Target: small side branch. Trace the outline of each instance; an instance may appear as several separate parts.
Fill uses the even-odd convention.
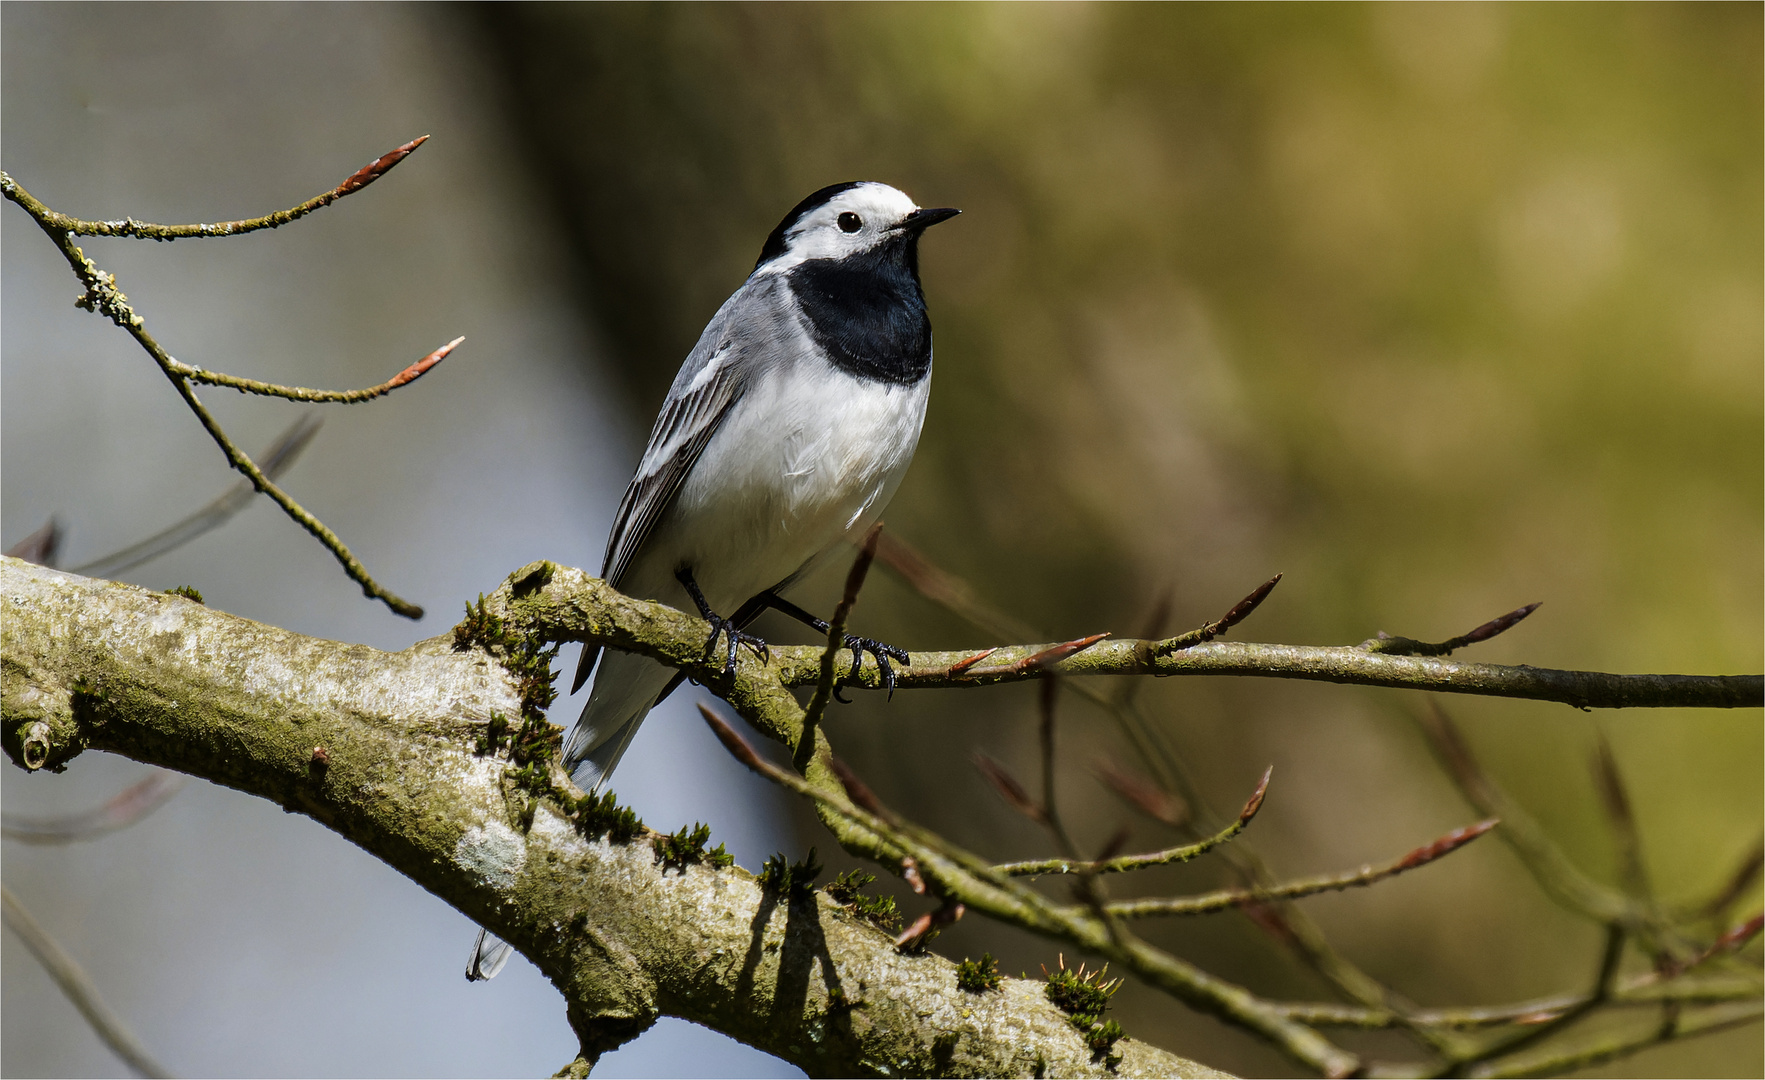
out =
[[[1765,1010],[1756,1002],[1715,1010],[1695,1020],[1672,1025],[1655,1024],[1645,1030],[1606,1038],[1575,1049],[1553,1052],[1476,1071],[1473,1075],[1493,1078],[1558,1076],[1590,1069],[1664,1043],[1714,1033],[1759,1021]]]
[[[1365,866],[1355,871],[1303,879],[1266,888],[1224,890],[1192,897],[1158,898],[1119,902],[1108,906],[1110,913],[1123,917],[1178,916],[1207,914],[1234,908],[1303,897],[1325,892],[1370,885],[1435,861],[1457,850],[1494,828],[1500,822],[1492,819],[1456,830],[1391,862],[1376,866]]]
[[[207,370],[169,357],[168,370],[194,382],[230,388],[246,393],[311,403],[334,403],[351,404],[365,402],[385,395],[416,380],[444,359],[464,341],[464,337],[457,337],[405,368],[386,382],[362,389],[343,391],[330,391],[280,385]]]
[[[10,179],[2,181],[5,195],[24,206],[44,227],[79,236],[119,237],[165,241],[189,238],[209,238],[235,236],[285,225],[364,188],[388,172],[423,144],[429,136],[423,135],[386,153],[358,170],[332,189],[288,209],[255,218],[206,224],[162,225],[125,219],[113,221],[92,221],[77,218],[51,210],[19,189],[16,197]]]
[[[807,732],[818,724],[837,691],[837,658],[845,643],[845,628],[868,573],[883,526],[879,522],[872,526],[864,538],[848,574],[842,599],[836,606],[829,624],[826,645],[821,655],[815,692],[805,712],[804,726]],[[858,646],[853,644],[853,673],[861,666],[862,654]],[[799,749],[805,749],[813,742],[812,738],[804,738]]]
[[[125,789],[96,809],[73,814],[45,817],[10,815],[0,818],[0,834],[7,839],[35,845],[56,845],[93,839],[128,827],[150,815],[186,785],[188,777],[164,771],[155,771],[152,775]]]
[[[72,568],[72,572],[91,577],[111,578],[179,547],[220,526],[248,505],[257,492],[251,481],[242,479],[231,485],[224,493],[196,512],[162,531],[103,557]],[[268,478],[277,479],[292,466],[318,431],[323,421],[310,411],[285,431],[261,454],[261,469]]]
[[[1261,808],[1272,774],[1271,765],[1238,817],[1224,829],[1214,835],[1196,843],[1169,848],[1162,851],[1086,862],[1062,859],[1017,862],[997,865],[994,871],[1011,876],[1117,873],[1188,862],[1235,838],[1250,822]]]
[[[1602,924],[1617,923],[1641,932],[1654,921],[1638,903],[1598,882],[1574,865],[1538,824],[1482,769],[1456,725],[1437,702],[1429,701],[1427,711],[1416,718],[1435,753],[1469,804],[1479,812],[1505,821],[1502,837],[1546,893],[1566,908]]]
[[[0,170],[0,194],[26,211],[61,252],[86,291],[75,305],[106,317],[133,337],[156,363],[233,467],[247,477],[255,490],[266,495],[325,546],[370,598],[378,599],[399,615],[421,619],[424,609],[397,596],[374,579],[339,537],[273,482],[259,466],[234,443],[199,399],[192,384],[203,372],[172,357],[146,329],[144,318],[134,311],[113,275],[101,270],[76,243],[81,224],[92,226],[84,235],[125,235],[168,240],[184,236],[225,235],[283,224],[366,186],[399,162],[424,140],[418,139],[374,161],[329,192],[291,210],[258,219],[215,226],[144,226],[139,223],[84,223],[52,211]],[[344,398],[302,398],[298,395],[326,393],[213,375],[206,380],[246,391],[305,400],[340,400]],[[369,390],[385,393],[420,376],[458,344],[457,340],[405,369],[386,384]],[[97,229],[98,225],[114,226],[108,233]]]
[[[1254,612],[1282,580],[1283,574],[1276,574],[1235,605],[1220,619],[1178,636],[1161,641],[1154,648],[1159,652],[1167,652],[1187,648],[1210,641],[1237,625]]]
[[[1729,977],[1663,981],[1654,973],[1623,980],[1606,1001],[1608,1005],[1635,1008],[1658,1008],[1664,1006],[1690,1006],[1759,1001],[1761,989],[1758,979]],[[1556,995],[1500,1005],[1418,1009],[1410,1013],[1406,1020],[1432,1028],[1470,1030],[1545,1022],[1588,1001],[1586,993]],[[1312,1026],[1381,1029],[1400,1026],[1405,1020],[1388,1009],[1324,1002],[1284,1002],[1276,1006],[1293,1019]]]
[[[156,1061],[113,1010],[105,1003],[89,977],[80,966],[42,927],[9,889],[0,886],[5,925],[17,934],[104,1043],[138,1075],[144,1077],[170,1077],[170,1073]]]
[[[1540,607],[1543,602],[1534,602],[1484,623],[1465,634],[1435,643],[1425,642],[1410,638],[1386,634],[1382,631],[1374,638],[1362,643],[1361,647],[1367,651],[1395,655],[1428,656],[1445,656],[1460,648],[1488,640],[1512,628]]]
[[[1153,985],[1187,1003],[1255,1031],[1296,1060],[1332,1078],[1351,1075],[1360,1067],[1359,1059],[1300,1024],[1294,1023],[1244,988],[1221,980],[1128,934],[1115,935],[1088,907],[1059,907],[1035,891],[1009,879],[937,835],[902,822],[892,823],[840,794],[823,789],[762,759],[737,732],[708,708],[700,706],[701,714],[728,751],[751,769],[787,789],[817,802],[913,858],[916,869],[949,907],[958,903],[1038,934],[1070,942],[1123,964]]]

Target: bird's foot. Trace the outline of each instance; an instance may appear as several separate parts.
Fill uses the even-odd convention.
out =
[[[768,642],[757,636],[749,634],[739,629],[734,619],[724,618],[708,612],[704,615],[712,627],[704,649],[706,658],[710,659],[715,656],[719,635],[727,635],[727,651],[722,673],[724,677],[732,676],[736,663],[738,646],[747,646],[763,664],[770,662]]]
[[[852,667],[847,681],[835,686],[835,697],[843,703],[849,703],[840,693],[841,686],[858,684],[854,681],[862,666],[862,652],[870,652],[876,659],[882,686],[891,701],[896,678],[891,659],[910,667],[911,661],[907,650],[872,639],[845,634],[844,647],[852,650]]]
[[[738,618],[727,618],[717,615],[711,608],[697,584],[689,568],[683,567],[676,572],[677,579],[687,591],[703,618],[711,624],[711,632],[706,641],[704,653],[708,660],[715,657],[719,636],[728,635],[727,653],[721,675],[727,678],[734,673],[739,645],[746,645],[762,663],[769,663],[770,659],[768,643],[761,638],[744,632]]]
[[[907,650],[871,639],[852,635],[844,635],[842,647],[851,649],[853,654],[852,667],[845,682],[836,684],[834,692],[836,699],[843,703],[850,702],[839,693],[842,685],[856,685],[855,679],[862,665],[862,652],[867,651],[876,656],[882,685],[891,699],[896,680],[891,660],[910,666],[911,660]],[[754,603],[770,607],[809,626],[825,636],[832,627],[829,622],[818,617],[769,590],[754,599]]]

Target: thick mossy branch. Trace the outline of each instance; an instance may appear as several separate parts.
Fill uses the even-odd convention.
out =
[[[802,775],[773,767],[746,749],[750,765],[812,800],[844,849],[897,872],[908,864],[938,898],[1097,954],[1179,1000],[1262,1034],[1295,1060],[1333,1076],[1350,1074],[1360,1063],[1270,1003],[1146,944],[1101,908],[1059,906],[979,858],[889,814],[839,762],[792,692],[819,677],[825,646],[774,647],[769,664],[743,652],[730,674],[704,652],[705,622],[665,606],[626,597],[584,572],[540,561],[523,568],[472,607],[456,632],[395,654],[303,637],[215,612],[184,598],[70,576],[8,559],[0,567],[4,749],[27,770],[57,769],[88,745],[212,779],[304,812],[372,852],[527,954],[562,988],[587,1061],[669,1012],[719,1029],[821,1074],[992,1073],[1197,1075],[1205,1069],[1127,1039],[1102,1019],[1079,1031],[1032,986],[1012,979],[976,1000],[947,960],[900,954],[856,889],[811,890],[812,867],[771,866],[764,882],[722,862],[701,829],[654,835],[609,796],[591,800],[572,786],[557,761],[557,729],[547,722],[555,644],[573,639],[650,656],[709,686],[761,733],[794,750]],[[1758,705],[1760,677],[1620,676],[1474,664],[1353,649],[1115,641],[1097,635],[1068,643],[990,649],[978,667],[973,653],[915,654],[899,686],[971,686],[1057,674],[1260,675],[1568,701],[1581,705]],[[857,674],[857,685],[878,684],[874,662]],[[726,746],[743,741],[721,724]]]
[[[0,562],[0,732],[11,760],[32,772],[59,767],[88,747],[208,778],[308,815],[376,856],[524,952],[562,989],[587,1062],[667,1013],[710,1026],[822,1075],[1104,1075],[1110,1070],[1036,984],[1015,979],[980,997],[959,988],[956,965],[935,956],[902,956],[886,934],[819,893],[767,890],[742,868],[660,864],[652,844],[617,842],[636,833],[616,807],[578,797],[553,762],[546,777],[557,793],[537,796],[510,781],[511,763],[485,746],[493,715],[504,717],[503,739],[529,702],[504,656],[443,636],[396,653],[310,638],[217,612],[184,598],[73,576],[7,558]],[[527,569],[486,601],[488,612],[526,637],[536,631],[533,612],[570,610],[604,642],[686,662],[704,640],[699,620],[624,598],[574,571]],[[1206,1076],[1212,1070],[1125,1038],[1116,1076]],[[773,723],[785,728],[800,711],[782,686],[769,690],[744,667],[742,697],[758,716],[786,700]],[[552,591],[561,579],[577,585],[567,601]],[[609,826],[598,838],[584,837],[586,820]]]

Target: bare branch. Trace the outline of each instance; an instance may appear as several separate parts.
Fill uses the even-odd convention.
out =
[[[1390,655],[1445,656],[1460,648],[1488,640],[1512,628],[1540,607],[1542,602],[1535,602],[1493,619],[1462,635],[1437,643],[1429,643],[1410,638],[1388,635],[1382,631],[1374,638],[1362,643],[1361,649]]]
[[[997,872],[1012,876],[1032,876],[1048,874],[1091,874],[1127,872],[1157,866],[1180,864],[1189,861],[1235,838],[1252,821],[1262,804],[1273,772],[1270,766],[1238,817],[1229,825],[1218,833],[1197,843],[1169,848],[1158,852],[1081,862],[1068,859],[1039,860],[1004,864],[993,867]]]
[[[1093,775],[1127,803],[1154,820],[1171,827],[1179,827],[1187,823],[1190,817],[1190,809],[1185,801],[1136,773],[1112,761],[1102,760],[1093,767]]]
[[[1627,892],[1644,903],[1650,903],[1652,890],[1643,857],[1641,838],[1628,792],[1604,732],[1596,728],[1597,745],[1592,765],[1594,779],[1617,849],[1621,879]]]
[[[1606,1001],[1608,1005],[1639,1008],[1759,1001],[1761,988],[1758,978],[1725,978],[1662,980],[1655,972],[1621,981]],[[1586,993],[1556,995],[1496,1006],[1416,1009],[1407,1019],[1411,1022],[1435,1028],[1474,1029],[1535,1023],[1553,1018],[1588,1001]],[[1377,1029],[1399,1026],[1404,1022],[1389,1009],[1319,1002],[1288,1002],[1276,1004],[1287,1016],[1309,1025]]]
[[[1765,914],[1757,914],[1724,932],[1706,949],[1680,963],[1673,965],[1659,975],[1664,979],[1669,979],[1709,961],[1723,954],[1737,951],[1758,936],[1765,927]]]
[[[118,551],[72,568],[72,572],[91,577],[111,578],[177,548],[220,526],[248,505],[257,492],[250,480],[240,480],[231,485],[223,494],[195,513],[164,530]],[[309,411],[285,431],[263,452],[261,468],[267,477],[275,479],[291,468],[322,425],[322,418]]]
[[[129,827],[154,812],[187,784],[189,777],[156,770],[152,775],[130,786],[96,809],[73,814],[48,817],[8,815],[0,822],[0,834],[7,839],[35,845],[51,845],[89,840]]]
[[[1040,894],[1006,878],[942,838],[910,826],[895,827],[844,798],[763,760],[732,728],[707,707],[700,706],[701,713],[723,743],[739,760],[775,783],[820,804],[909,855],[943,897],[1036,933],[1068,941],[1118,961],[1148,982],[1196,1008],[1219,1016],[1255,1031],[1295,1059],[1329,1076],[1350,1076],[1359,1066],[1359,1060],[1306,1028],[1284,1018],[1249,991],[1208,974],[1128,934],[1112,934],[1107,924],[1083,907],[1058,907]]]
[[[1008,640],[1028,640],[1040,636],[1035,629],[984,602],[967,582],[941,569],[896,534],[890,533],[880,539],[876,558],[922,595],[960,615],[992,636]]]
[[[1726,676],[1622,674],[1468,663],[1439,658],[1391,656],[1348,647],[1212,642],[1169,653],[1148,662],[1135,654],[1140,642],[1091,638],[1052,645],[994,647],[986,656],[998,662],[985,668],[960,666],[976,663],[974,651],[913,653],[911,668],[896,670],[900,689],[972,687],[1057,675],[1066,676],[1124,675],[1265,677],[1560,702],[1580,708],[1755,708],[1765,705],[1765,675]],[[787,686],[812,685],[818,670],[799,647],[774,650]],[[869,662],[845,684],[878,690],[881,683],[874,663]],[[1049,652],[1074,646],[1073,654],[1059,660],[1047,660]]]
[[[1232,908],[1314,895],[1323,892],[1370,885],[1437,860],[1457,850],[1495,827],[1499,822],[1492,819],[1456,830],[1393,861],[1376,866],[1368,865],[1355,871],[1303,879],[1266,888],[1223,890],[1194,897],[1160,898],[1125,901],[1109,905],[1110,913],[1123,917],[1180,916],[1207,914]]]
[[[1236,604],[1222,617],[1197,629],[1157,643],[1154,647],[1157,652],[1166,652],[1186,648],[1210,641],[1240,623],[1258,608],[1283,578],[1283,574],[1276,574]]]
[[[89,977],[75,960],[42,928],[8,888],[0,886],[5,925],[17,934],[104,1043],[138,1075],[144,1077],[170,1077],[170,1073],[157,1062],[117,1015],[104,1001]]]
[[[1697,913],[1708,918],[1720,918],[1746,893],[1765,866],[1765,836],[1753,844],[1721,889],[1697,909]]]
[[[1517,855],[1546,893],[1569,909],[1603,924],[1616,923],[1647,934],[1652,920],[1639,904],[1587,876],[1550,841],[1536,821],[1506,794],[1476,761],[1458,728],[1438,703],[1430,700],[1426,712],[1416,717],[1436,754],[1468,802],[1481,813],[1504,821],[1501,837]]]
[[[1003,764],[984,754],[976,752],[972,759],[977,768],[984,774],[1004,801],[1016,812],[1040,825],[1047,826],[1049,822],[1046,809],[1030,797],[1028,793]],[[1012,872],[1002,867],[1001,872],[1008,873]]]
[[[169,370],[194,382],[234,389],[246,393],[311,403],[332,403],[353,404],[375,399],[413,382],[439,363],[464,341],[464,337],[457,337],[404,368],[387,382],[363,389],[344,391],[330,391],[280,385],[208,370],[171,359]]]
[[[890,936],[818,895],[810,919],[773,902],[746,870],[699,863],[671,869],[657,863],[654,834],[640,832],[627,842],[585,834],[593,815],[553,759],[539,776],[498,753],[475,752],[491,714],[514,715],[522,708],[520,680],[496,656],[446,635],[396,653],[303,637],[166,595],[2,560],[0,586],[9,614],[1,623],[0,737],[11,760],[39,770],[63,763],[83,748],[106,750],[212,779],[311,817],[351,840],[516,947],[564,991],[586,1061],[644,1030],[664,1010],[785,1057],[815,1075],[860,1075],[882,1061],[905,1073],[1029,1074],[1041,1056],[1051,1074],[1100,1077],[1109,1072],[1035,983],[1012,982],[980,1001],[958,987],[955,964],[936,956],[900,957]],[[597,615],[673,654],[703,657],[702,622],[606,590]],[[1123,1040],[1120,1076],[1206,1075],[1202,1067],[1139,1042]],[[528,633],[521,609],[542,566],[518,575],[490,600],[490,611],[517,633]],[[806,1038],[858,1004],[865,1022],[818,1041]],[[960,1018],[955,1052],[919,1011]],[[815,956],[807,978],[793,964],[811,954],[783,944],[808,931]],[[801,712],[783,691],[769,700],[783,718]],[[936,870],[947,875],[965,868],[943,859]],[[751,965],[720,962],[753,951]],[[315,764],[315,745],[327,749],[325,767]]]
[[[1540,1023],[1530,1025],[1519,1033],[1505,1036],[1472,1054],[1450,1060],[1434,1075],[1457,1076],[1466,1066],[1494,1060],[1549,1039],[1591,1012],[1610,998],[1615,985],[1618,969],[1627,935],[1622,926],[1614,924],[1606,927],[1606,936],[1591,989],[1577,1004]]]
[[[284,512],[320,541],[362,588],[365,595],[380,600],[396,613],[411,619],[421,618],[424,610],[382,587],[367,571],[337,535],[269,479],[255,462],[234,444],[194,392],[186,366],[171,356],[146,329],[144,319],[133,311],[125,294],[117,287],[114,276],[99,269],[74,241],[77,233],[56,223],[74,220],[51,211],[0,170],[0,193],[29,213],[62,254],[86,290],[75,305],[104,316],[131,335],[159,367],[234,468],[250,479],[255,489],[269,496]],[[366,185],[409,153],[409,143],[355,174],[335,191],[312,202],[301,214]],[[192,233],[188,235],[223,235]]]
[[[1562,1075],[1596,1067],[1663,1043],[1710,1034],[1758,1021],[1765,1011],[1756,1001],[1711,1012],[1693,1021],[1669,1025],[1657,1024],[1638,1032],[1605,1038],[1580,1048],[1546,1054],[1473,1073],[1481,1077],[1541,1077]]]
[[[870,528],[863,540],[848,574],[842,599],[836,606],[829,624],[826,645],[822,652],[815,691],[805,712],[805,727],[812,728],[819,724],[836,691],[838,653],[845,647],[845,627],[865,580],[883,530],[883,524],[879,521]],[[862,662],[862,653],[857,645],[853,645],[853,671],[857,671]],[[810,740],[805,740],[803,746],[808,747]]]
[[[401,598],[377,582],[337,535],[266,476],[259,467],[231,441],[185,380],[177,379],[173,382],[180,395],[234,467],[248,477],[258,491],[270,497],[286,514],[323,544],[368,597],[379,600],[397,614],[414,620],[423,618],[424,608]],[[135,336],[145,338],[145,330]]]
[[[45,524],[5,551],[4,555],[40,565],[55,566],[64,535],[57,520],[52,516]]]
[[[367,186],[405,159],[429,138],[424,135],[398,147],[364,166],[332,189],[289,209],[254,218],[209,224],[159,225],[125,219],[118,221],[87,221],[53,211],[34,202],[27,204],[6,188],[5,195],[24,205],[46,228],[79,236],[119,237],[165,241],[187,238],[208,238],[234,236],[281,226],[303,217]]]

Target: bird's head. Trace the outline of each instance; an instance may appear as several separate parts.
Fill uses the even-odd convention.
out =
[[[954,208],[922,209],[900,190],[879,182],[863,181],[834,184],[811,194],[790,211],[768,237],[755,268],[756,273],[778,272],[810,260],[841,259],[895,245],[910,259],[922,230],[960,213]]]

